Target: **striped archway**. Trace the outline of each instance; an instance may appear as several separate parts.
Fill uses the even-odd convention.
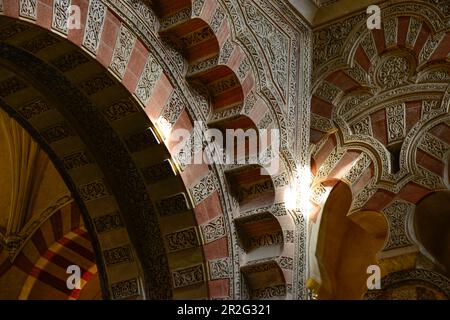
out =
[[[249,296],[256,298],[289,297],[293,294],[295,243],[295,222],[284,205],[284,195],[292,175],[293,165],[283,152],[272,151],[270,142],[265,153],[267,158],[280,157],[282,163],[277,172],[262,176],[254,165],[195,165],[185,162],[186,155],[204,151],[200,145],[189,148],[204,129],[278,129],[286,135],[283,116],[274,97],[269,103],[267,91],[263,94],[248,53],[237,42],[227,12],[219,1],[177,1],[175,5],[166,7],[166,2],[135,2],[131,8],[118,1],[37,1],[3,1],[0,14],[1,24],[2,107],[29,131],[48,153],[68,185],[82,213],[93,244],[104,297],[116,299],[143,298],[224,298]],[[235,219],[259,220],[270,212],[280,225],[282,238],[265,233],[254,235],[266,240],[259,242],[262,249],[280,241],[290,244],[276,255],[265,255],[259,260],[249,261],[233,230],[241,226]],[[257,269],[249,266],[270,259],[270,268],[283,275],[279,281],[258,287],[243,285]],[[67,29],[68,5],[78,5],[81,15],[81,29]],[[190,136],[183,148],[179,148],[178,129],[187,130]],[[106,252],[116,257],[115,261],[105,261]],[[199,120],[206,126],[198,130],[194,125]],[[286,138],[281,136],[281,146],[286,149]],[[231,181],[239,181],[231,189]],[[260,196],[267,200],[255,201]],[[264,166],[264,160],[256,165]]]

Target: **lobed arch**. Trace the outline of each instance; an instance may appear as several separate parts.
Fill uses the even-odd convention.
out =
[[[448,42],[449,30],[442,13],[430,4],[413,2],[382,5],[382,29],[368,31],[361,13],[326,26],[320,27],[314,31],[317,39],[316,48],[322,48],[338,28],[349,30],[348,35],[340,35],[333,52],[327,51],[316,55],[314,77],[312,105],[311,138],[314,148],[314,171],[319,171],[321,164],[333,158],[338,148],[363,148],[372,156],[373,168],[376,172],[374,177],[356,190],[354,209],[382,211],[396,198],[415,204],[429,192],[442,188],[445,184],[444,170],[445,162],[443,155],[449,147],[442,132],[447,131],[448,101],[448,84],[450,77],[447,72],[448,66]],[[334,135],[338,147],[332,148],[329,137]],[[440,146],[432,151],[426,145]]]
[[[328,181],[328,191],[325,203],[319,214],[310,226],[309,241],[309,251],[310,257],[308,286],[316,299],[360,299],[366,291],[367,269],[370,265],[378,265],[378,254],[384,246],[388,232],[387,221],[381,213],[372,211],[362,211],[351,214],[349,213],[352,202],[352,192],[350,186],[342,180]]]
[[[324,55],[317,55],[315,59],[316,68],[313,73],[314,83],[314,87],[337,69],[344,69],[355,66],[355,57],[361,54],[366,48],[359,46],[367,35],[371,35],[374,40],[371,51],[375,54],[387,51],[398,44],[414,49],[420,50],[425,43],[426,39],[430,33],[444,33],[448,31],[448,27],[446,24],[446,18],[441,11],[431,4],[415,1],[409,3],[381,4],[382,25],[381,29],[368,30],[366,25],[365,14],[359,13],[347,18],[342,19],[334,24],[324,26],[320,27],[315,30],[316,37],[319,46],[323,46],[330,36],[328,33],[341,25],[349,33],[344,33],[340,36],[338,45],[332,50],[325,51]],[[401,20],[400,26],[404,32],[401,37],[400,41],[386,41],[384,31],[387,28],[391,28],[392,18]],[[406,17],[417,20],[415,28],[415,36],[410,43],[405,37],[409,27]],[[417,33],[422,30],[421,38],[416,47]],[[439,42],[432,44],[435,46],[439,44],[444,45],[441,38]],[[367,58],[372,61],[373,54]],[[394,27],[393,34],[398,35]],[[367,64],[361,63],[361,66],[367,66]],[[398,21],[395,27],[399,26]]]
[[[311,196],[310,200],[311,208],[309,215],[312,220],[315,220],[318,213],[321,209],[328,195],[328,191],[339,181],[343,181],[350,186],[352,193],[353,199],[350,212],[356,212],[362,210],[367,199],[360,196],[368,197],[367,188],[374,188],[380,176],[379,160],[373,149],[366,144],[356,140],[348,144],[342,145],[341,139],[337,132],[336,133],[328,135],[326,140],[314,151],[311,158],[312,166],[312,173]]]
[[[363,110],[368,110],[370,101],[378,101],[381,105],[397,95],[418,95],[418,91],[425,95],[442,94],[446,89],[445,83],[450,79],[445,72],[448,67],[446,41],[449,32],[441,13],[430,5],[422,3],[412,3],[410,4],[398,4],[382,7],[383,23],[383,28],[379,30],[368,30],[360,14],[315,31],[317,37],[324,34],[317,47],[321,46],[331,30],[339,26],[353,29],[349,36],[343,36],[333,56],[328,57],[328,61],[325,65],[318,54],[316,73],[319,77],[314,77],[312,110],[313,114],[312,131],[313,142],[317,143],[326,131],[334,127],[344,131],[348,130],[344,125],[336,122],[339,110],[344,109],[351,115],[344,117],[346,121]],[[375,74],[390,59],[403,59],[401,55],[407,55],[420,66],[416,68],[414,64],[408,63],[409,72],[415,71],[417,75],[409,77],[410,88],[393,88],[385,92],[374,81]],[[373,130],[377,129],[378,124],[372,119],[372,126]],[[408,72],[397,72],[403,76]],[[331,119],[335,123],[330,123],[327,119]]]

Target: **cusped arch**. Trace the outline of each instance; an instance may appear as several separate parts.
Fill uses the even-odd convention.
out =
[[[309,251],[312,256],[310,263],[311,270],[308,285],[318,299],[360,299],[365,291],[367,276],[367,268],[372,265],[377,264],[377,254],[384,245],[387,234],[387,222],[380,213],[366,211],[349,214],[352,202],[352,193],[350,187],[342,181],[336,182],[330,184],[327,198],[319,216],[314,223],[310,237],[310,246]]]

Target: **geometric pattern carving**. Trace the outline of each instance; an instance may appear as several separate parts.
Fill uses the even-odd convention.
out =
[[[322,184],[318,184],[314,189],[312,189],[311,197],[311,201],[312,201],[318,205],[322,204],[325,199],[326,194],[327,190]]]
[[[389,227],[389,234],[387,242],[383,250],[388,250],[401,247],[409,246],[411,243],[407,234],[407,223],[409,216],[414,208],[413,204],[407,202],[396,200],[383,210],[382,210],[386,217],[388,221]]]
[[[233,53],[234,48],[233,43],[229,40],[231,39],[227,39],[223,45],[220,51],[220,56],[219,63],[224,64],[226,64],[230,58],[232,53]]]
[[[0,82],[0,97],[4,98],[17,92],[26,88],[27,86],[24,82],[19,79],[15,77],[12,77]]]
[[[412,48],[414,47],[416,40],[419,34],[419,32],[422,26],[422,24],[420,21],[413,17],[410,18],[410,19],[408,31],[406,39],[406,45]]]
[[[202,235],[205,243],[209,243],[225,236],[226,232],[223,217],[219,216],[206,223],[202,225],[201,226]]]
[[[91,0],[89,3],[89,7],[88,14],[84,36],[83,42],[83,46],[87,49],[94,54],[96,54],[98,50],[99,45],[107,10],[107,7],[99,0]]]
[[[353,130],[354,134],[372,135],[372,131],[371,122],[369,117],[366,117],[353,125]]]
[[[294,237],[295,231],[293,230],[286,230],[285,229],[284,234],[285,243],[294,243]]]
[[[204,282],[204,268],[202,263],[197,265],[191,266],[187,268],[183,268],[172,271],[173,288],[179,288],[189,286],[200,283]]]
[[[181,113],[185,109],[185,105],[178,92],[177,91],[173,91],[171,96],[168,102],[164,107],[161,115],[158,121],[165,129],[170,130],[174,124],[175,124]]]
[[[84,166],[91,164],[93,162],[87,154],[83,151],[79,151],[79,152],[72,153],[66,156],[64,156],[62,160],[65,168],[68,170],[70,170]]]
[[[289,55],[288,48],[290,48],[289,38],[279,25],[273,24],[265,12],[261,10],[251,1],[243,1],[243,5],[249,26],[251,31],[260,42],[260,46],[266,56],[275,81],[275,83],[282,96],[285,97],[289,86]]]
[[[77,50],[66,54],[65,54],[59,57],[52,61],[52,64],[56,66],[63,73],[74,69],[81,65],[89,62],[89,60],[84,54]]]
[[[53,5],[52,28],[64,34],[68,34],[68,20],[70,12],[69,13],[69,8],[71,4],[71,0],[54,0]]]
[[[418,170],[420,175],[420,177],[416,178],[415,181],[423,186],[424,186],[430,190],[445,189],[447,188],[444,184],[441,177],[424,168],[420,166],[418,166]]]
[[[352,211],[358,209],[362,208],[365,203],[376,193],[376,188],[373,187],[374,182],[375,178],[372,178],[366,186],[359,191],[359,192],[353,200],[351,209]]]
[[[24,118],[28,120],[43,113],[52,109],[46,102],[39,99],[20,107],[19,111]]]
[[[410,64],[407,58],[403,56],[392,56],[383,61],[383,62],[378,70],[377,75],[377,79],[381,87],[388,89],[396,87],[406,83],[408,79],[410,71]]]
[[[446,107],[441,105],[441,101],[439,100],[423,100],[422,103],[422,109],[421,118],[425,120],[431,119],[432,118],[438,115],[444,111],[443,107],[445,108]]]
[[[336,87],[328,82],[327,81],[323,81],[322,83],[317,89],[314,94],[314,95],[322,98],[326,100],[327,101],[332,103],[336,96],[342,91]]]
[[[291,270],[293,269],[293,263],[294,265],[293,258],[289,257],[281,257],[279,261],[280,265],[281,268]]]
[[[443,38],[444,38],[445,34],[444,32],[439,32],[441,33],[433,34],[429,36],[420,53],[419,58],[419,63],[421,63],[427,61],[431,56],[434,51]]]
[[[136,88],[136,96],[140,99],[142,103],[146,103],[150,97],[152,93],[154,87],[162,72],[162,68],[152,54],[149,54],[147,61],[139,81]]]
[[[243,239],[243,243],[245,247],[246,251],[251,251],[250,250],[262,247],[270,246],[283,243],[283,234],[281,230],[279,231],[270,232],[253,236],[252,236],[247,239]]]
[[[404,139],[406,132],[405,109],[405,104],[403,104],[388,106],[386,109],[387,122],[388,136],[388,143],[395,142]]]
[[[193,198],[196,205],[200,203],[216,190],[217,190],[217,186],[218,184],[216,180],[216,177],[211,173],[213,172],[209,172],[207,176],[203,177],[197,184],[190,189]]]
[[[97,199],[108,196],[110,194],[109,193],[106,186],[102,180],[98,180],[87,184],[81,185],[79,187],[79,191],[80,195],[83,200],[84,201],[88,201]]]
[[[228,278],[230,278],[232,274],[231,269],[230,258],[226,257],[225,258],[221,258],[208,261],[210,278],[212,280]]]
[[[311,116],[311,128],[318,130],[322,132],[327,132],[333,128],[333,125],[330,119],[323,117],[314,113],[312,113]]]
[[[221,24],[225,17],[225,13],[223,9],[220,5],[218,5],[214,14],[209,24],[211,29],[214,33],[217,33]]]
[[[73,134],[72,130],[68,127],[66,123],[62,123],[52,127],[43,129],[41,132],[42,137],[50,144],[72,136]]]
[[[180,214],[185,212],[190,209],[186,197],[185,193],[181,193],[171,197],[160,200],[156,202],[156,206],[161,217],[164,217],[176,214]]]
[[[127,146],[130,152],[133,153],[141,151],[146,149],[156,143],[156,141],[153,135],[150,130],[146,130],[133,134],[132,134],[124,138],[125,143]]]
[[[138,109],[135,105],[131,100],[123,100],[118,102],[117,102],[104,109],[103,112],[106,117],[109,121],[116,121],[124,118],[132,114],[138,113]]]
[[[262,288],[256,289],[252,289],[250,295],[252,299],[265,300],[286,296],[286,285],[275,285],[277,286]]]
[[[123,247],[118,247],[116,248],[103,251],[103,255],[105,259],[106,264],[108,265],[112,265],[131,262],[133,259],[130,246],[121,246]]]
[[[365,171],[371,163],[371,159],[370,158],[366,153],[362,153],[359,157],[356,162],[345,175],[342,179],[346,181],[351,185],[357,181]]]
[[[187,249],[194,248],[199,246],[199,240],[196,227],[192,227],[187,229],[186,229],[167,234],[164,236],[166,248],[167,248],[167,252],[174,252]]]
[[[114,300],[123,299],[138,296],[140,293],[139,283],[138,279],[134,278],[129,280],[113,283],[111,285],[112,296]]]
[[[111,69],[118,75],[123,78],[125,72],[127,67],[130,56],[136,41],[136,36],[127,28],[122,24],[117,37],[116,43],[111,64]]]
[[[50,33],[46,33],[22,44],[21,47],[25,50],[35,54],[42,50],[47,48],[55,44],[59,43],[59,40],[51,34]]]
[[[331,171],[341,159],[344,155],[345,151],[334,149],[328,156],[327,158],[316,174],[315,179],[317,181],[319,181],[327,177],[329,172],[331,172]]]
[[[368,33],[363,39],[361,43],[361,45],[366,53],[370,60],[377,54],[377,51],[374,43],[373,38],[371,33]]]
[[[110,231],[122,228],[124,227],[120,214],[116,211],[115,213],[103,215],[104,216],[97,217],[93,219],[94,225],[98,234]]]
[[[170,160],[167,159],[160,163],[144,168],[142,171],[143,175],[147,184],[152,184],[160,181],[167,178],[175,176],[174,171],[174,170],[170,161]]]
[[[21,0],[19,1],[20,5],[19,15],[22,17],[29,18],[35,20],[36,18],[36,12],[37,0]]]
[[[81,89],[88,95],[93,95],[99,92],[115,85],[115,83],[111,77],[106,73],[102,73],[100,74],[92,77],[86,80],[80,84]]]
[[[443,141],[439,139],[435,136],[429,133],[426,133],[422,139],[418,147],[425,151],[436,157],[436,158],[440,160],[444,159],[444,155],[448,152],[449,148],[449,145],[448,145]]]
[[[387,47],[394,46],[397,42],[397,19],[396,17],[392,17],[385,21],[384,22],[384,32],[386,44]]]

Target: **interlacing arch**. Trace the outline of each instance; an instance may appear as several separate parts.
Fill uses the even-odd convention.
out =
[[[376,263],[381,265],[384,274],[416,267],[417,252],[433,260],[417,239],[412,221],[418,204],[429,194],[448,188],[446,172],[450,142],[449,110],[450,70],[450,31],[447,18],[432,5],[413,1],[382,6],[382,29],[369,30],[365,24],[364,14],[358,14],[328,26],[315,29],[316,45],[311,128],[313,185],[311,218],[319,223],[321,228],[330,194],[340,184],[345,183],[348,187],[350,201],[344,215],[358,223],[361,212],[380,212],[387,221],[387,230],[384,244],[379,248]],[[315,250],[317,234],[311,239],[312,264],[321,255]],[[309,286],[318,290],[321,271],[314,275]],[[327,282],[326,295],[333,295],[333,287]],[[332,39],[337,44],[333,47],[325,47]],[[311,270],[320,270],[319,266],[313,266]]]
[[[9,0],[2,2],[0,20],[0,63],[1,107],[27,130],[46,152],[65,181],[82,213],[92,243],[104,298],[120,299],[169,298],[292,298],[294,254],[294,223],[283,204],[292,169],[281,160],[280,169],[271,175],[262,174],[264,164],[223,166],[190,164],[183,161],[189,146],[180,150],[177,138],[171,135],[179,129],[189,130],[191,137],[203,133],[194,131],[195,121],[202,121],[208,127],[220,129],[278,129],[278,120],[274,120],[272,107],[260,96],[252,66],[245,52],[233,41],[227,12],[218,1],[172,1],[134,2],[131,8],[120,1],[79,0],[46,2]],[[81,8],[81,29],[67,29],[67,7],[71,4]],[[266,153],[269,158],[277,155],[270,142]],[[195,152],[203,152],[202,146],[195,146]]]

